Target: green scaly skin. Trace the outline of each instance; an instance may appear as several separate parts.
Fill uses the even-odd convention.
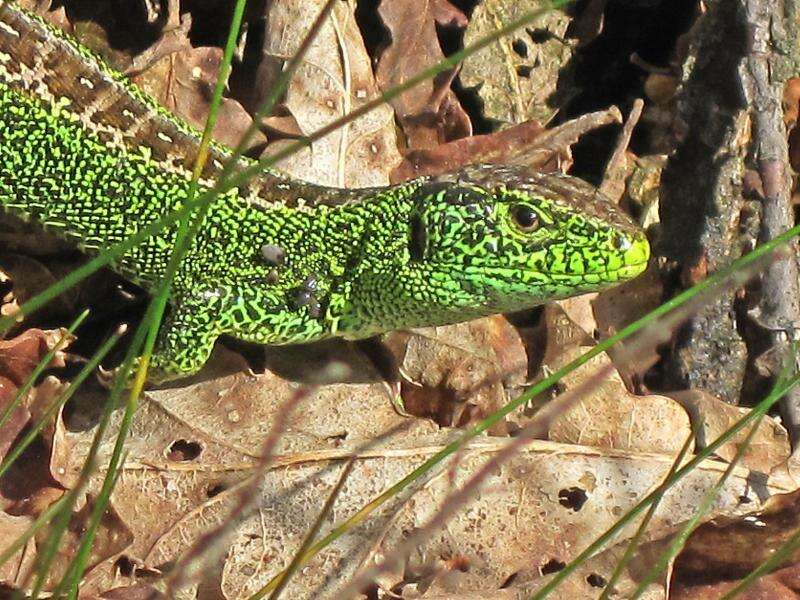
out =
[[[307,342],[334,336],[356,339],[395,329],[454,323],[493,313],[511,311],[611,286],[640,274],[646,267],[650,249],[642,231],[587,184],[567,176],[534,174],[514,167],[479,166],[434,179],[420,179],[387,188],[344,190],[311,185],[270,171],[253,181],[216,198],[175,279],[170,300],[171,311],[162,328],[153,365],[160,380],[194,373],[204,364],[219,334],[268,345]],[[181,206],[189,195],[191,170],[201,136],[195,130],[166,111],[77,42],[9,2],[0,5],[0,209],[37,222],[91,254],[127,238],[148,223]],[[177,232],[172,226],[130,251],[113,268],[149,290],[161,280]],[[214,145],[199,191],[208,190],[230,151]]]

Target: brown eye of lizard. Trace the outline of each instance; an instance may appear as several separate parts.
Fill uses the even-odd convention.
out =
[[[516,205],[511,209],[511,214],[514,221],[521,231],[526,232],[531,232],[539,228],[540,221],[538,213],[530,207],[525,205]]]

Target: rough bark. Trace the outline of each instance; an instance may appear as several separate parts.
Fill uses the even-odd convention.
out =
[[[746,99],[743,93],[739,69],[747,50],[747,33],[741,1],[715,0],[693,28],[688,58],[684,63],[675,130],[680,140],[662,176],[661,219],[663,230],[660,252],[681,265],[684,282],[689,285],[728,264],[741,254],[738,229],[742,197],[741,192],[748,124]],[[674,354],[667,367],[671,384],[678,388],[703,389],[729,402],[737,402],[747,359],[746,347],[737,330],[733,293],[727,293],[690,320],[679,333]]]
[[[782,92],[787,76],[796,71],[797,50],[791,46],[797,35],[796,27],[798,8],[795,2],[781,2],[773,0],[745,0],[745,6],[749,40],[748,53],[742,69],[742,81],[751,107],[752,129],[752,154],[759,173],[764,193],[760,236],[762,243],[795,226],[791,203],[791,178],[786,131],[781,103]],[[790,256],[769,263],[762,277],[762,293],[756,317],[770,339],[770,346],[778,357],[784,359],[790,357],[791,341],[797,338],[797,329],[800,322],[800,283],[798,279],[797,244],[793,243]],[[782,414],[795,448],[800,434],[800,392],[795,388],[782,401]]]

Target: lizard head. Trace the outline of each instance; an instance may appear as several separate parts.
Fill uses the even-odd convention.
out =
[[[636,276],[646,268],[650,247],[642,231],[591,186],[573,177],[549,174],[539,174],[515,167],[475,166],[450,175],[428,180],[415,193],[408,223],[408,265],[412,272],[416,265],[424,275],[417,279],[428,306],[448,310],[484,313],[512,311],[560,298],[603,289]]]

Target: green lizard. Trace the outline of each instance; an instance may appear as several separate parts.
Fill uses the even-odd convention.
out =
[[[307,342],[334,336],[356,339],[399,328],[448,324],[494,313],[517,310],[557,299],[606,288],[640,274],[646,267],[650,249],[644,233],[589,185],[569,176],[537,174],[511,167],[475,166],[447,176],[419,179],[390,187],[348,190],[311,185],[271,171],[216,198],[173,283],[169,315],[163,325],[153,363],[158,380],[193,374],[205,363],[219,334],[267,345]],[[0,210],[37,222],[91,254],[120,241],[186,201],[200,134],[162,107],[76,41],[10,2],[0,2]],[[111,266],[147,290],[161,280],[177,230],[173,225],[145,241]],[[215,144],[200,183],[200,191],[209,189],[231,151]]]

